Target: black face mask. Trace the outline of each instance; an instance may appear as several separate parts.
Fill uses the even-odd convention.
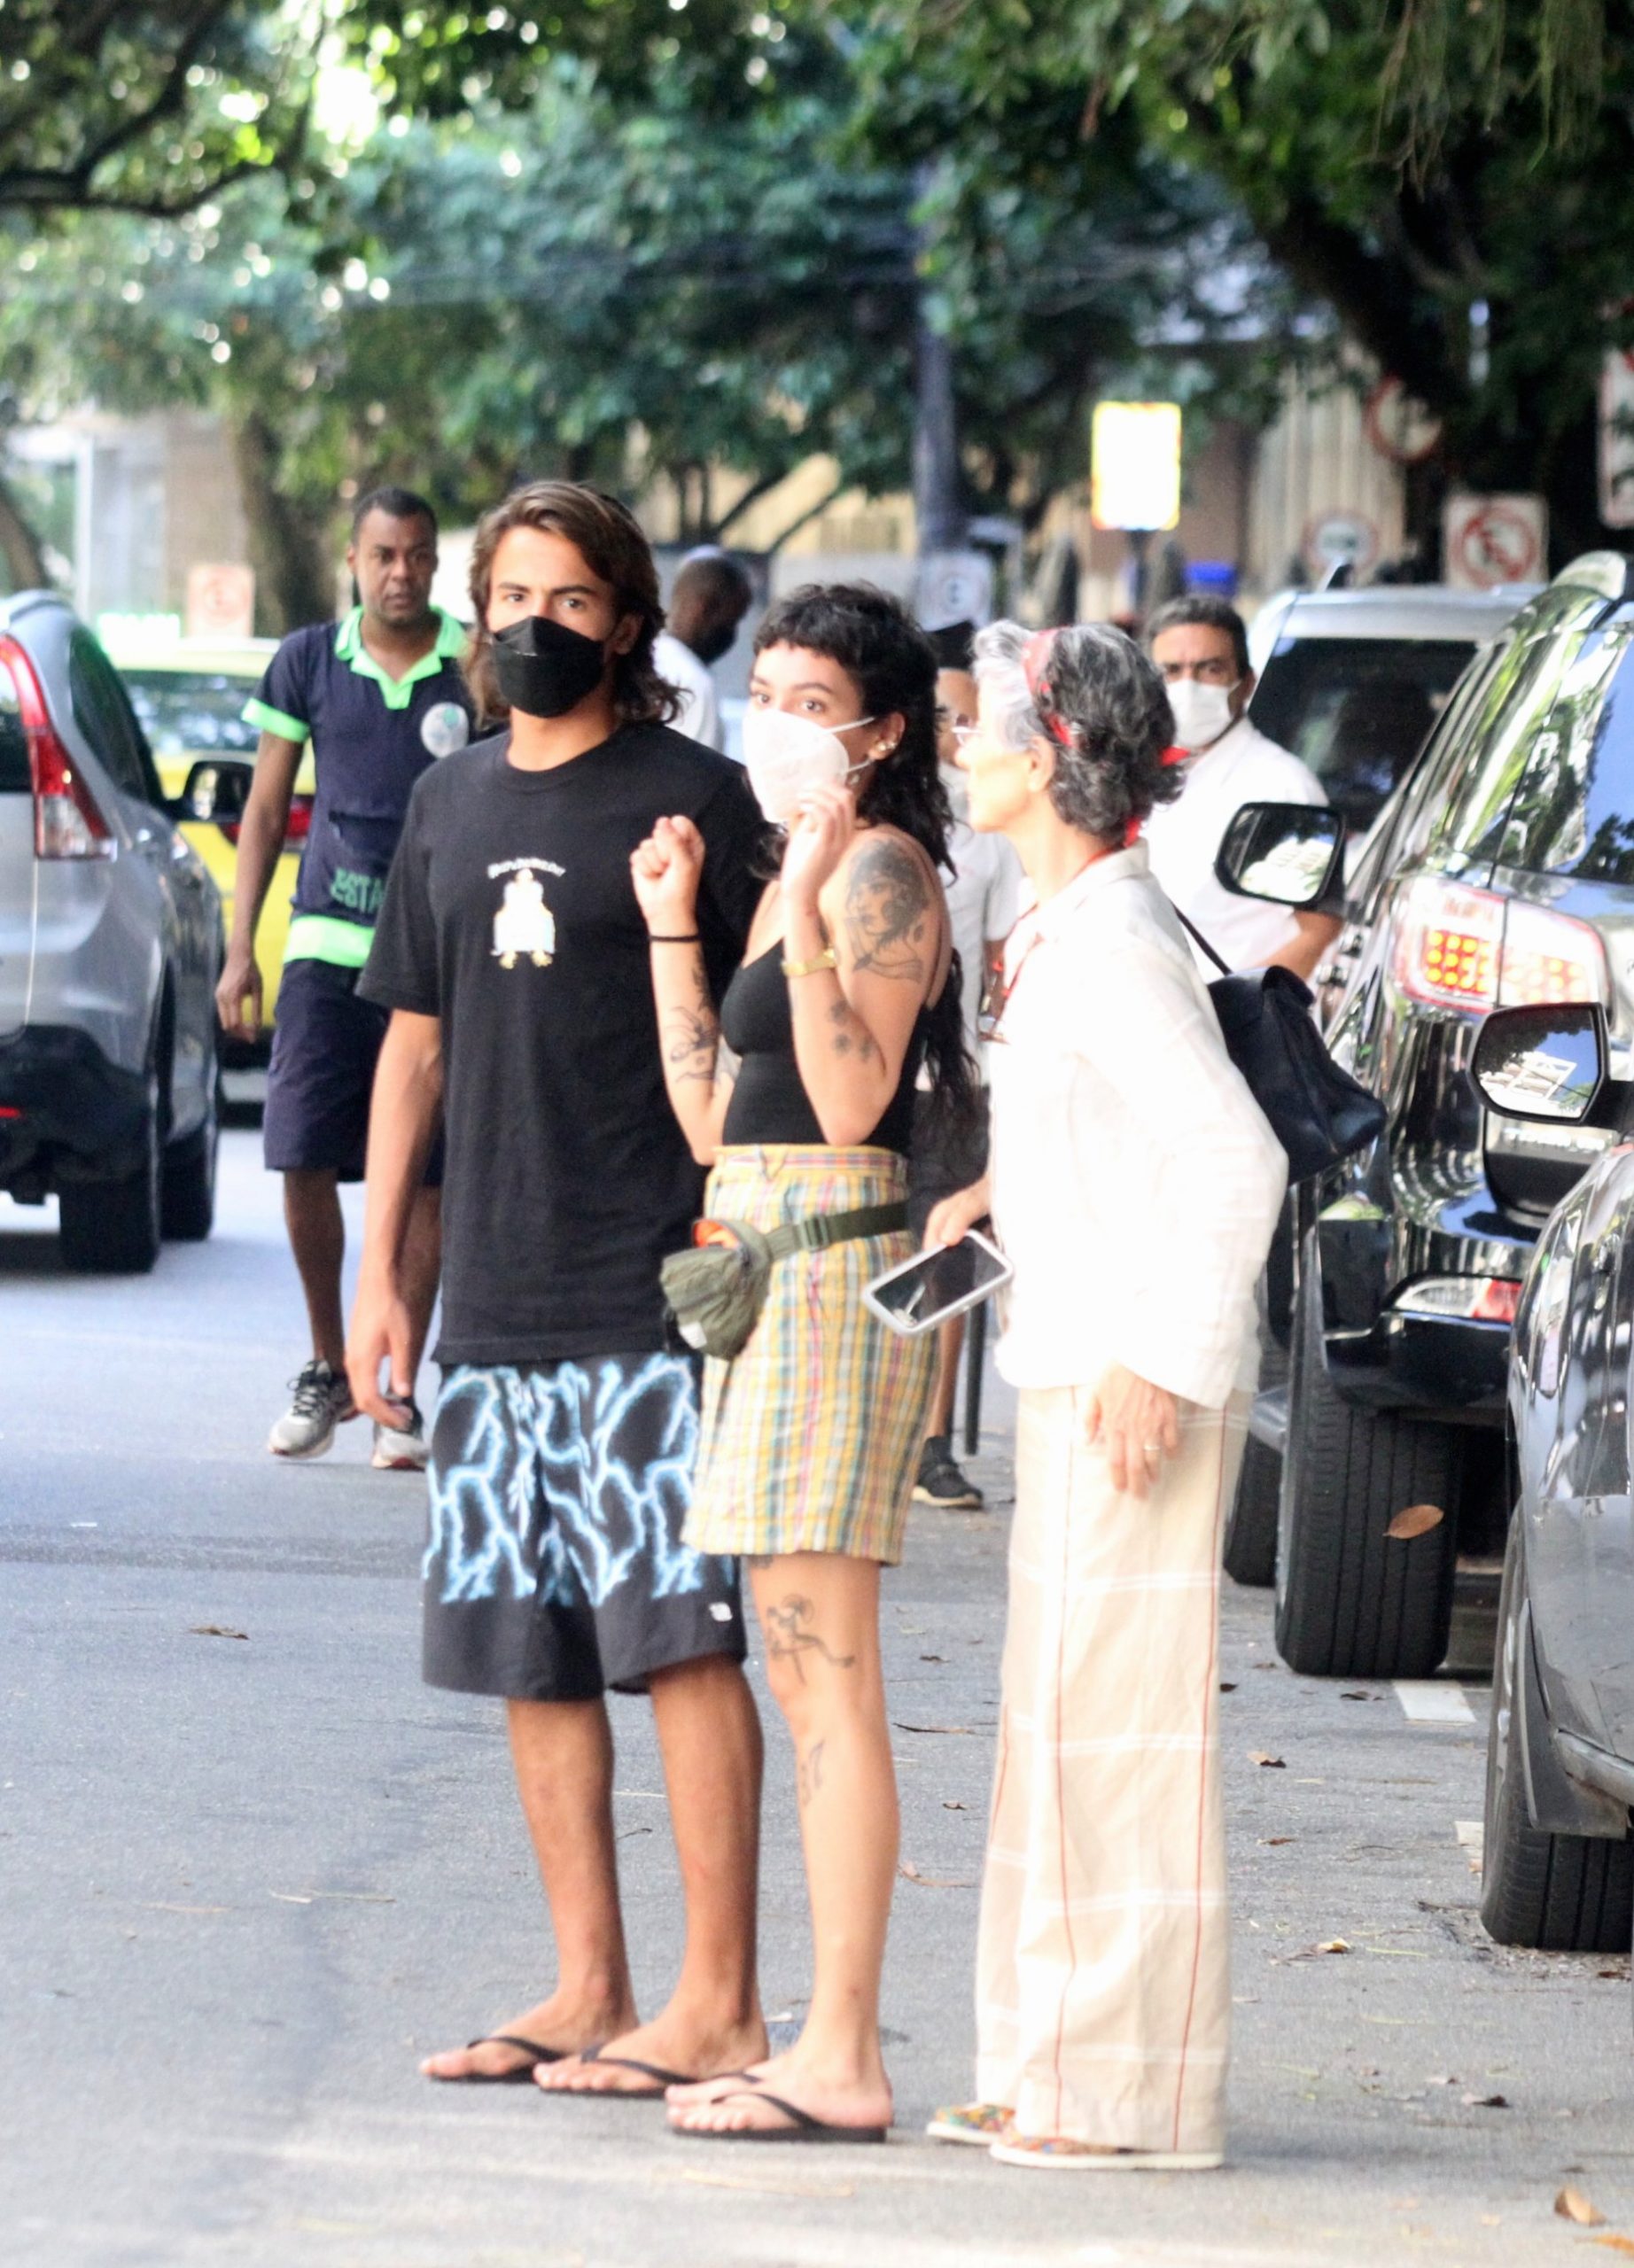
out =
[[[492,634],[494,672],[499,695],[510,708],[540,718],[555,718],[571,711],[601,684],[605,670],[604,643],[541,616],[528,616]]]

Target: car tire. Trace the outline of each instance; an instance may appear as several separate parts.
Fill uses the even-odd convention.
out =
[[[141,1132],[142,1157],[135,1169],[120,1177],[66,1184],[59,1192],[59,1246],[64,1266],[69,1272],[94,1274],[141,1274],[152,1270],[160,1251],[162,1159],[159,1084],[156,1076],[151,1077]]]
[[[206,1119],[191,1134],[167,1146],[164,1153],[161,1193],[161,1227],[164,1239],[177,1241],[202,1241],[210,1236],[214,1223],[221,1106],[219,1076],[211,1085]]]
[[[1269,1588],[1275,1581],[1282,1457],[1251,1434],[1248,1439],[1225,1529],[1223,1559],[1226,1573],[1241,1587]]]
[[[1487,1759],[1481,1917],[1489,1934],[1498,1943],[1539,1950],[1617,1953],[1627,1951],[1634,1928],[1634,1839],[1581,1836],[1542,1830],[1530,1823],[1516,1734],[1516,1691],[1524,1669],[1520,1649],[1529,1642],[1523,1621],[1527,1577],[1519,1516],[1511,1524],[1500,1596]]]
[[[1299,1674],[1412,1678],[1430,1675],[1443,1658],[1450,1633],[1463,1441],[1459,1428],[1352,1405],[1339,1396],[1327,1373],[1315,1254],[1306,1246],[1296,1291],[1288,1440],[1282,1467],[1276,1575],[1275,1638],[1282,1658]],[[1444,1517],[1427,1533],[1411,1540],[1390,1539],[1385,1532],[1398,1511],[1422,1503],[1440,1506]]]

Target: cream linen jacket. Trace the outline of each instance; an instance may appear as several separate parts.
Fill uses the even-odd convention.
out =
[[[1015,1270],[998,1360],[1001,1374],[1022,1388],[1093,1384],[1115,1362],[1190,1402],[1220,1408],[1237,1385],[1253,1383],[1255,1293],[1286,1185],[1286,1154],[1228,1056],[1187,941],[1139,844],[1094,861],[1070,887],[1020,920],[1006,948],[1004,1002],[988,1060],[993,1102],[992,1181],[995,1227]]]

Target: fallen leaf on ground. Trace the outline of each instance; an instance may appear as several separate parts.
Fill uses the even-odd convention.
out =
[[[1381,1697],[1371,1692],[1360,1689],[1342,1690],[1338,1697],[1345,1700],[1358,1701],[1368,1701]]]
[[[1223,1693],[1228,1693],[1237,1690],[1237,1684],[1233,1682],[1222,1681],[1219,1684],[1218,1690]]]
[[[919,1658],[922,1662],[930,1664],[942,1664],[947,1658],[938,1654],[930,1653],[922,1653]]]
[[[921,1886],[932,1887],[973,1887],[975,1883],[968,1879],[938,1878],[924,1875],[914,1861],[910,1860],[900,1862],[899,1871],[903,1876]]]
[[[923,1724],[908,1723],[902,1720],[892,1720],[894,1728],[914,1734],[973,1736],[974,1728],[961,1725]]]
[[[1561,2187],[1555,2199],[1553,2209],[1556,2215],[1583,2226],[1600,2226],[1605,2225],[1605,2218],[1582,2192],[1569,2186]]]
[[[1385,1531],[1386,1537],[1392,1540],[1412,1540],[1429,1532],[1443,1522],[1445,1516],[1443,1508],[1428,1503],[1406,1507],[1392,1518]]]
[[[1265,1751],[1249,1751],[1249,1761],[1260,1767],[1286,1769],[1285,1759]]]
[[[1614,2233],[1609,2235],[1587,2240],[1591,2242],[1626,2256],[1634,2256],[1634,2240],[1621,2234]]]
[[[1493,2108],[1511,2108],[1507,2097],[1501,2093],[1479,2094],[1467,2092],[1461,2099],[1464,2107]]]
[[[225,1626],[211,1625],[190,1626],[188,1635],[198,1635],[233,1640],[247,1641],[248,1634],[242,1630]]]
[[[1335,1938],[1319,1944],[1315,1949],[1319,1953],[1335,1954],[1349,1954],[1352,1950],[1352,1946],[1342,1938]]]
[[[944,1799],[942,1807],[953,1811],[963,1812],[969,1808],[967,1805],[960,1801],[949,1799]]]
[[[1265,1847],[1278,1847],[1293,1843],[1296,1838],[1289,1836],[1262,1838]]]

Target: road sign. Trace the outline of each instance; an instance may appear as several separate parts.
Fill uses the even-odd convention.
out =
[[[1443,425],[1408,392],[1401,379],[1388,375],[1373,388],[1364,411],[1364,431],[1372,447],[1388,461],[1401,467],[1421,463],[1435,454],[1441,443]]]
[[[1316,517],[1306,526],[1303,547],[1304,557],[1315,574],[1321,576],[1341,563],[1350,563],[1358,572],[1371,565],[1379,555],[1380,536],[1376,524],[1364,514],[1346,509],[1334,509]]]
[[[1506,584],[1539,580],[1545,573],[1546,555],[1546,507],[1542,497],[1525,494],[1483,496],[1463,493],[1450,497],[1443,509],[1443,545],[1446,581],[1455,587],[1486,590]]]
[[[990,621],[992,608],[993,571],[990,556],[973,550],[930,553],[919,561],[915,586],[915,610],[920,624],[930,632],[967,622],[979,627]]]
[[[237,563],[198,564],[189,570],[186,600],[186,625],[189,637],[203,639],[250,637],[253,632],[255,575],[250,567]]]
[[[1634,526],[1634,350],[1609,350],[1603,361],[1599,390],[1599,516],[1605,524],[1615,527]]]
[[[1094,407],[1092,427],[1092,521],[1096,529],[1147,532],[1171,529],[1178,524],[1180,506],[1181,410],[1177,403],[1101,401]]]

